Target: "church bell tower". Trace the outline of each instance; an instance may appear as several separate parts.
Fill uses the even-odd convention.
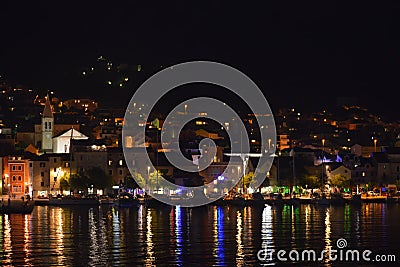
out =
[[[54,119],[52,107],[50,101],[49,95],[47,95],[46,98],[45,105],[42,117],[42,147],[42,151],[47,152],[52,152],[52,144],[53,146],[52,139],[53,135]]]

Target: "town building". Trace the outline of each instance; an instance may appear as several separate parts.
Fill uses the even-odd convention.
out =
[[[53,153],[69,153],[70,151],[71,140],[86,140],[90,138],[79,131],[72,128],[61,132],[53,137],[52,142],[53,142],[52,149]]]
[[[7,194],[11,197],[20,197],[32,193],[32,180],[30,174],[29,168],[30,164],[29,160],[24,158],[20,156],[7,156],[3,158],[3,168],[4,166],[3,172],[4,180],[3,195]]]
[[[53,147],[53,137],[57,136],[69,130],[73,129],[79,132],[80,128],[80,124],[55,124],[53,108],[51,104],[49,96],[47,94],[43,112],[41,120],[41,124],[34,124],[34,145],[39,148],[41,153],[48,152],[54,152]],[[61,144],[55,149],[61,153],[65,153],[65,145],[63,148]],[[24,135],[27,139],[29,137],[28,133],[24,133]]]

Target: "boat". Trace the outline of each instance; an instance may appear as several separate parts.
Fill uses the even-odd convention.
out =
[[[347,203],[348,201],[347,199],[342,196],[342,194],[338,193],[334,193],[332,194],[331,195],[331,204],[334,205],[343,205]]]
[[[115,199],[111,197],[107,196],[100,196],[99,201],[101,205],[114,205],[115,203]]]
[[[36,206],[44,206],[48,205],[49,197],[43,195],[39,195],[41,196],[36,197],[34,201]],[[32,199],[33,201],[33,198]]]
[[[279,193],[276,198],[272,200],[272,205],[275,207],[279,208],[283,207],[285,203],[283,199],[283,195],[280,193]]]
[[[319,197],[317,197],[313,199],[313,203],[317,205],[326,206],[331,204],[331,200],[327,198],[325,194],[323,194]]]
[[[265,203],[271,206],[282,207],[284,206],[285,202],[284,198],[283,200],[283,195],[280,193],[270,193],[269,197],[265,199]]]
[[[246,205],[249,206],[259,207],[258,206],[264,207],[266,203],[266,200],[265,200],[263,195],[262,194],[258,192],[255,192],[251,194],[251,198],[250,199],[246,199]]]
[[[115,204],[119,207],[128,208],[136,206],[139,204],[139,199],[134,196],[133,194],[127,193],[120,193],[115,201]]]
[[[98,198],[96,197],[83,197],[67,196],[63,196],[61,197],[53,197],[49,198],[48,203],[48,205],[58,206],[71,205],[99,205],[100,203]]]
[[[228,205],[241,206],[246,206],[246,201],[244,197],[240,194],[236,194],[238,195],[234,195],[231,199],[226,199],[227,203]]]
[[[147,207],[162,207],[169,206],[169,204],[162,202],[155,198],[151,196],[147,195],[142,199],[139,198],[139,204],[142,204],[146,206]]]
[[[3,202],[0,207],[0,214],[31,214],[35,206],[35,202],[33,201],[25,201],[13,200],[7,203]]]
[[[299,206],[300,204],[300,199],[297,197],[293,197],[287,200],[287,204],[295,206]]]
[[[386,203],[387,201],[387,197],[385,196],[361,196],[362,202],[367,203]]]
[[[311,204],[313,200],[311,197],[307,197],[301,196],[298,198],[300,204]]]
[[[142,195],[137,194],[135,197],[140,205],[143,205],[147,207],[157,207],[166,206],[170,206],[170,205],[159,200],[150,195],[146,194]]]
[[[231,193],[227,195],[221,198],[220,198],[213,202],[213,205],[222,206],[232,205],[233,206],[241,206],[243,207],[247,205],[245,204],[248,204],[246,200],[242,195],[241,193]]]
[[[362,199],[361,194],[353,194],[350,199],[350,204],[355,205],[361,205],[362,203]]]

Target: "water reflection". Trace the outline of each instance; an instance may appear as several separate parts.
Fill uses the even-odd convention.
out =
[[[344,209],[344,237],[347,238],[349,237],[350,229],[351,225],[350,216],[350,205],[346,205]]]
[[[37,207],[31,215],[0,215],[0,243],[1,265],[20,266],[162,266],[256,266],[261,263],[257,258],[257,252],[262,249],[289,250],[293,248],[322,250],[336,247],[337,238],[346,238],[350,247],[376,250],[380,249],[396,255],[400,234],[398,230],[398,219],[400,215],[400,205],[367,204],[360,207],[347,206],[341,207],[318,207],[311,205],[304,205],[294,208],[288,206],[278,209],[267,205],[261,208],[247,207],[243,208],[226,206],[222,207],[211,206],[196,208],[171,207],[167,208],[152,208],[141,206],[129,209],[121,209],[114,207],[85,208]],[[333,262],[324,262],[329,266]],[[278,264],[276,260],[270,264]]]
[[[304,220],[305,224],[305,239],[307,243],[305,244],[307,245],[309,241],[310,234],[311,216],[311,210],[310,205],[306,205],[304,208],[305,212],[305,216]]]
[[[147,210],[146,213],[146,253],[145,266],[153,266],[155,261],[154,250],[153,238],[152,225],[152,217],[153,219],[151,212]]]
[[[30,246],[31,242],[29,233],[30,231],[30,223],[29,216],[31,215],[24,215],[24,243],[25,259],[25,263],[28,263],[31,255],[31,250]]]
[[[64,245],[63,240],[64,236],[63,223],[63,210],[61,209],[52,209],[51,212],[51,217],[54,222],[54,244],[56,256],[56,259],[57,265],[64,265],[65,263],[65,256],[63,255]]]
[[[118,262],[120,261],[119,256],[119,251],[121,244],[120,245],[121,241],[120,235],[121,231],[120,226],[119,215],[118,210],[117,210],[113,208],[111,212],[112,214],[111,219],[112,217],[112,245],[111,249],[113,260],[114,262]]]
[[[354,234],[357,248],[361,246],[360,238],[361,240],[360,223],[360,211],[361,210],[357,209],[355,211],[354,223],[355,221]],[[366,206],[365,204],[365,208],[368,209],[369,205],[368,203]],[[368,215],[366,219],[368,220]]]
[[[95,266],[104,265],[106,257],[105,258],[105,253],[107,245],[107,241],[104,237],[104,234],[102,224],[102,220],[96,220],[96,214],[94,208],[90,208],[88,213],[89,219],[88,218],[89,232],[89,248],[90,246],[89,255],[89,259],[88,264],[91,266]]]
[[[6,214],[4,217],[3,237],[3,254],[4,252],[3,260],[4,258],[3,263],[6,264],[11,264],[12,262],[12,249],[11,232],[11,228],[10,215]]]
[[[179,206],[176,206],[175,209],[175,235],[176,247],[175,252],[176,258],[176,262],[180,267],[182,264],[182,258],[183,254],[182,243],[183,243],[182,236],[182,224],[181,209],[183,209]]]
[[[262,253],[267,253],[266,255],[262,254],[266,259],[270,259],[271,255],[269,253],[273,248],[274,250],[273,235],[273,216],[272,207],[268,205],[263,209],[262,216],[261,237],[262,242],[261,243],[261,248],[264,252]]]
[[[331,249],[331,229],[330,212],[329,208],[327,208],[325,214],[325,237],[324,242],[325,240],[325,246],[324,250],[326,251],[330,251]],[[325,262],[327,262],[329,261],[329,257],[327,257],[328,255],[325,258]]]
[[[242,230],[243,232],[242,223],[242,215],[241,211],[237,211],[237,219],[236,217],[237,223],[237,230],[236,239],[237,245],[236,262],[236,266],[243,266],[244,264],[244,257],[242,239]]]
[[[219,266],[223,266],[225,265],[224,244],[224,211],[222,207],[215,207],[214,210],[214,243],[215,247],[214,254],[216,258],[217,264]]]

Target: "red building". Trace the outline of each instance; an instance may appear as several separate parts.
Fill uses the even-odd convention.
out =
[[[5,193],[12,197],[20,197],[26,194],[30,194],[31,183],[29,167],[29,160],[16,156],[9,156],[4,158],[3,167],[4,165],[4,185]]]

